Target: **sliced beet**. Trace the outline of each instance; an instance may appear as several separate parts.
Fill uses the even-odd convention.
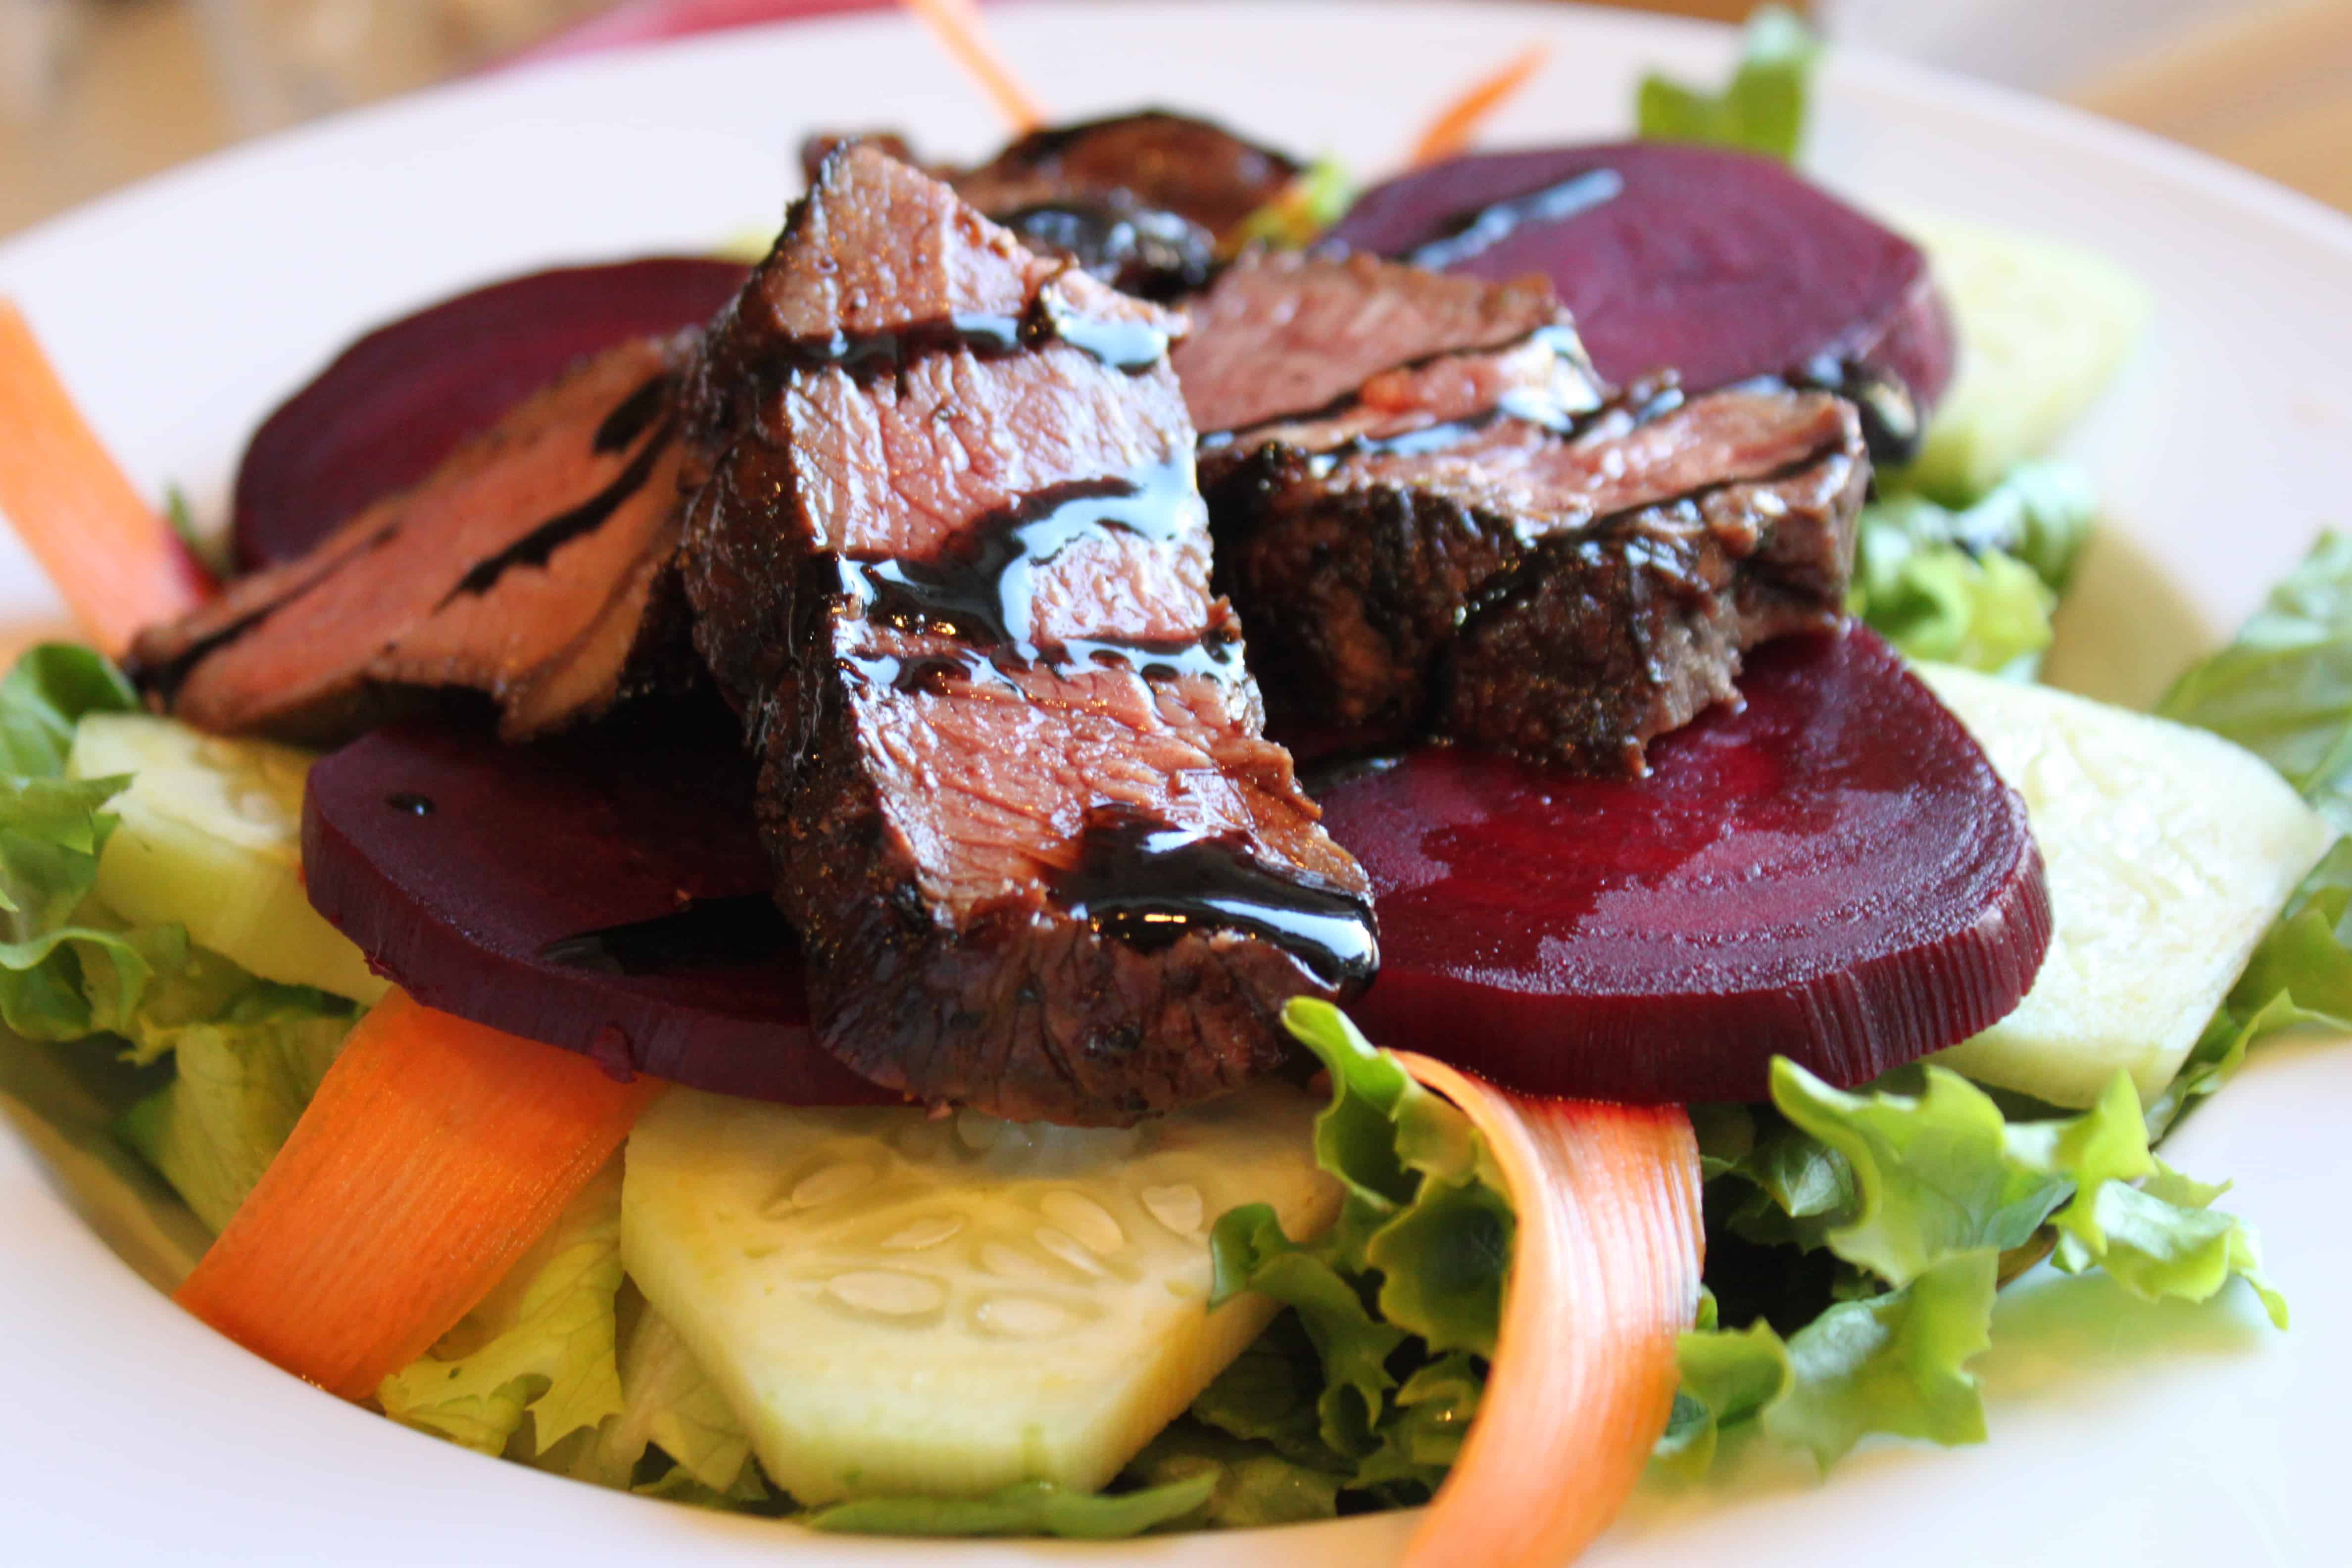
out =
[[[377,731],[314,765],[302,824],[304,866],[313,905],[366,952],[373,967],[428,1005],[604,1061],[715,1092],[810,1105],[896,1102],[817,1047],[811,1037],[799,947],[768,897],[772,874],[752,822],[753,768],[723,717],[657,734],[612,727],[530,746],[504,746],[485,733],[443,723],[410,723]]]
[[[1759,1100],[1766,1096],[1769,1058],[1783,1054],[1834,1083],[1851,1087],[1990,1026],[2024,995],[2048,947],[2051,920],[2042,866],[2022,806],[1959,723],[1877,637],[1861,628],[1785,638],[1758,652],[1740,683],[1745,709],[1718,709],[1653,746],[1647,778],[1582,777],[1465,751],[1426,749],[1382,770],[1358,770],[1320,795],[1327,826],[1372,879],[1384,958],[1378,982],[1353,1010],[1378,1043],[1423,1051],[1523,1091],[1638,1102]]]
[[[261,424],[243,456],[235,488],[233,542],[238,568],[249,571],[297,557],[369,503],[414,485],[457,447],[582,358],[635,337],[667,334],[707,320],[740,289],[748,271],[740,264],[699,258],[658,258],[622,263],[541,271],[474,289],[376,329],[357,341]]]
[[[1723,149],[1662,142],[1627,142],[1461,157],[1407,174],[1367,191],[1328,237],[1342,245],[1499,281],[1539,272],[1551,278],[1600,373],[1620,384],[1664,368],[1678,371],[1686,388],[1705,390],[1757,375],[1781,375],[1827,359],[1896,375],[1924,410],[1938,398],[1952,373],[1953,328],[1919,248],[1772,160]]]

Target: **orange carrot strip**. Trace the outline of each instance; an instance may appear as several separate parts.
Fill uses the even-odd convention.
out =
[[[615,1149],[663,1084],[648,1078],[618,1083],[591,1059],[427,1009],[395,990],[358,1025],[285,1147],[174,1298],[186,1310],[264,1358],[348,1400],[372,1397],[385,1376],[425,1354],[503,1276]]]
[[[0,299],[0,508],[98,647],[110,657],[121,657],[141,626],[178,617],[208,598],[215,584],[166,523],[144,502],[82,416],[17,307]]]
[[[1665,1426],[1677,1385],[1676,1340],[1696,1314],[1703,1254],[1696,1142],[1681,1107],[1635,1107],[1515,1097],[1425,1057],[1398,1053],[1414,1077],[1463,1109],[1496,1159],[1518,1216],[1516,1248],[1486,1390],[1454,1467],[1409,1545],[1404,1568],[1477,1563],[1483,1568],[1558,1568],[1591,1544],[1621,1510]]]
[[[1496,70],[1476,81],[1441,110],[1428,124],[1407,159],[1408,166],[1418,167],[1455,155],[1469,145],[1485,121],[1538,72],[1549,58],[1549,47],[1540,42],[1530,44]]]
[[[908,5],[929,27],[949,53],[993,100],[999,110],[1019,132],[1031,132],[1047,121],[1047,114],[1001,56],[987,32],[973,0],[908,0]]]

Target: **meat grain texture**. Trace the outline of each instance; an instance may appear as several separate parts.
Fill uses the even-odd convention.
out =
[[[1275,1066],[1284,1053],[1276,1014],[1290,995],[1346,995],[1368,974],[1373,953],[1361,871],[1323,833],[1282,749],[1267,742],[1231,610],[1210,593],[1207,520],[1192,482],[1193,429],[1162,353],[1174,319],[1015,242],[937,182],[874,147],[851,144],[830,156],[769,259],[711,331],[691,397],[714,470],[688,521],[686,578],[700,649],[760,754],[761,829],[779,868],[779,899],[803,933],[818,1039],[863,1074],[926,1100],[969,1103],[1007,1117],[1112,1124],[1223,1092]]]
[[[142,632],[126,665],[152,704],[209,731],[266,734],[310,743],[337,743],[438,693],[476,692],[496,705],[506,739],[525,739],[603,712],[628,696],[693,679],[674,563],[687,493],[699,475],[677,419],[677,391],[691,340],[635,339],[585,360],[457,449],[414,489],[373,504],[299,558],[243,577],[184,619]]]
[[[1244,261],[1194,307],[1195,332],[1177,355],[1190,404],[1219,435],[1203,458],[1223,584],[1257,631],[1258,670],[1283,723],[1352,746],[1437,736],[1589,771],[1640,771],[1646,742],[1735,697],[1743,651],[1773,637],[1839,624],[1869,464],[1853,405],[1829,394],[1758,384],[1687,399],[1669,378],[1613,394],[1592,369],[1566,315],[1539,279],[1490,284],[1360,257]],[[1273,344],[1274,371],[1253,350]]]

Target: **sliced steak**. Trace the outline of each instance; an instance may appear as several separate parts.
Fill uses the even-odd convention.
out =
[[[1211,121],[1160,110],[1148,110],[1073,124],[1045,128],[1016,139],[987,163],[954,174],[953,184],[969,204],[991,214],[1122,191],[1143,205],[1190,219],[1223,242],[1254,213],[1287,193],[1304,171],[1303,165],[1280,152],[1246,140]]]
[[[1192,419],[1215,448],[1280,437],[1308,446],[1335,443],[1360,427],[1349,422],[1317,431],[1243,430],[1279,425],[1320,425],[1361,414],[1446,419],[1491,406],[1510,391],[1545,387],[1563,370],[1583,384],[1559,389],[1569,401],[1591,407],[1601,400],[1600,382],[1584,363],[1570,317],[1541,278],[1499,286],[1358,256],[1337,259],[1285,252],[1246,255],[1221,274],[1213,289],[1184,303],[1191,330],[1171,354]]]
[[[1224,438],[1206,466],[1222,582],[1254,627],[1257,671],[1274,704],[1277,733],[1317,734],[1319,744],[1362,744],[1430,734],[1593,770],[1641,769],[1643,742],[1732,697],[1743,649],[1786,632],[1833,625],[1842,613],[1854,522],[1870,471],[1853,405],[1824,393],[1755,385],[1686,401],[1669,381],[1608,397],[1541,289],[1485,285],[1354,257],[1232,270],[1195,310],[1196,334],[1178,357],[1193,407],[1236,421],[1324,393],[1375,359],[1407,356],[1309,413],[1250,425]],[[1292,363],[1247,380],[1240,343],[1273,340]],[[1522,335],[1481,343],[1480,320]],[[1484,311],[1455,292],[1465,287],[1490,294]]]
[[[687,579],[700,647],[761,758],[761,829],[778,865],[780,900],[803,930],[818,1039],[863,1075],[929,1100],[1075,1123],[1117,1123],[1228,1090],[1281,1058],[1278,1008],[1291,995],[1344,996],[1368,977],[1375,954],[1360,870],[1322,832],[1282,750],[1265,741],[1231,610],[1210,594],[1207,521],[1192,482],[1193,432],[1163,356],[1173,317],[1025,249],[935,181],[875,148],[854,144],[829,157],[769,260],[712,331],[694,396],[716,467],[688,521]]]
[[[1042,130],[1021,136],[984,164],[968,168],[940,165],[929,171],[951,184],[969,204],[1015,232],[1030,249],[1070,257],[1097,277],[1129,293],[1166,300],[1206,284],[1220,249],[1236,243],[1244,219],[1291,192],[1305,170],[1297,161],[1204,120],[1153,110]],[[864,141],[907,162],[917,162],[908,142],[896,132],[818,133],[802,144],[803,166],[812,184],[825,156],[849,141]]]
[[[142,632],[126,666],[152,704],[205,730],[326,742],[348,738],[426,691],[454,689],[485,694],[499,707],[503,734],[520,740],[602,711],[631,691],[685,676],[691,665],[674,563],[685,487],[698,477],[678,430],[677,392],[689,341],[640,338],[588,359],[455,451],[414,489],[369,506],[301,557],[237,580],[218,598],[181,621]]]

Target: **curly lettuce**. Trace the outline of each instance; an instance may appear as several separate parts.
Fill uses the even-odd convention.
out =
[[[1345,1190],[1340,1217],[1322,1237],[1288,1238],[1265,1205],[1241,1206],[1220,1217],[1212,1237],[1215,1302],[1247,1289],[1266,1293],[1290,1310],[1265,1346],[1291,1363],[1280,1375],[1257,1353],[1220,1377],[1193,1406],[1194,1417],[1235,1437],[1263,1439],[1292,1461],[1339,1479],[1341,1489],[1396,1505],[1425,1500],[1443,1479],[1475,1412],[1497,1330],[1517,1219],[1482,1142],[1458,1110],[1420,1086],[1393,1058],[1374,1049],[1335,1007],[1302,1000],[1285,1009],[1285,1023],[1328,1069],[1334,1096],[1316,1124],[1316,1158]]]
[[[533,1426],[525,1458],[623,1413],[625,1405],[616,1352],[616,1299],[624,1276],[620,1258],[621,1165],[615,1160],[592,1179],[502,1281],[425,1357],[385,1379],[377,1399],[391,1418],[489,1455],[506,1453],[529,1415]]]
[[[187,938],[177,927],[129,929],[93,905],[90,897],[100,855],[117,821],[104,807],[129,784],[124,776],[78,781],[62,776],[76,725],[86,713],[130,711],[135,697],[114,668],[88,648],[47,644],[26,652],[0,683],[0,1023],[26,1039],[69,1042],[99,1034],[131,1035],[152,987],[175,974],[187,962]]]
[[[1916,494],[1888,495],[1864,508],[1860,520],[1849,607],[1909,657],[2030,679],[2053,639],[2052,616],[2095,521],[2095,503],[2086,479],[2071,464],[2026,463],[1973,506],[1953,510]]]
[[[2342,830],[2352,831],[2352,538],[2332,531],[2324,532],[2303,562],[2279,584],[2230,646],[2182,673],[2156,708],[2160,715],[2212,731],[2262,757]]]

